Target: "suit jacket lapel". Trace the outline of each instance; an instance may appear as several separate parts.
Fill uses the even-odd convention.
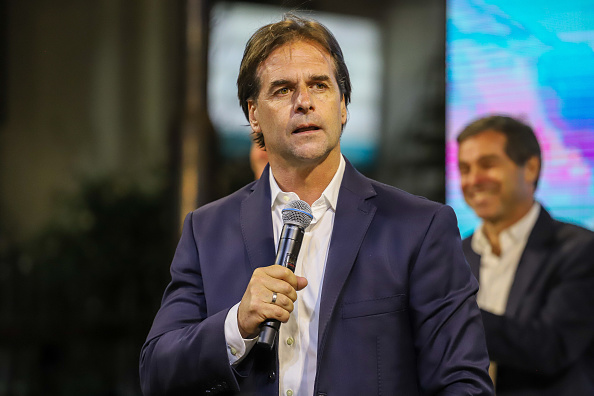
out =
[[[481,256],[474,252],[471,247],[471,242],[474,235],[463,241],[463,250],[467,261],[470,267],[473,274],[477,280],[480,280],[480,262]]]
[[[340,189],[335,216],[333,229],[323,283],[319,319],[318,363],[320,361],[323,351],[329,321],[335,309],[338,298],[354,263],[362,242],[377,208],[368,199],[376,194],[369,180],[357,172],[347,160],[347,164]]]
[[[541,207],[539,216],[530,234],[525,248],[520,260],[509,295],[506,307],[506,314],[512,316],[516,316],[523,300],[522,298],[526,293],[531,283],[536,277],[537,273],[541,271],[549,253],[547,248],[548,242],[553,235],[553,221],[551,217],[545,209]]]
[[[253,186],[253,192],[241,202],[240,217],[240,224],[242,233],[248,256],[250,266],[253,271],[258,267],[266,266],[274,264],[275,258],[275,244],[273,238],[273,232],[271,210],[271,203],[268,164],[263,172],[262,176]]]
[[[369,180],[355,170],[347,160],[346,167],[340,189],[324,278],[320,305],[319,340],[318,360],[323,350],[324,337],[339,296],[357,256],[361,244],[377,208],[368,199],[376,194]],[[260,180],[254,184],[252,193],[242,201],[240,212],[240,223],[250,265],[252,269],[273,264],[275,257],[272,222],[270,212],[270,202],[269,173],[266,167]]]

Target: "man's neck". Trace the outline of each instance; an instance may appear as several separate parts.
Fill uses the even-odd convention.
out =
[[[340,151],[335,153],[331,153],[321,162],[314,164],[301,164],[295,167],[285,163],[278,163],[272,159],[270,162],[270,166],[275,179],[279,187],[286,192],[294,192],[298,195],[300,199],[311,205],[320,197],[336,173],[340,164]]]
[[[485,220],[482,230],[491,246],[492,253],[498,256],[501,256],[501,246],[499,237],[502,232],[515,224],[523,218],[530,210],[535,201],[533,200],[529,203],[527,203],[518,207],[513,216],[505,219],[500,219],[493,221]]]

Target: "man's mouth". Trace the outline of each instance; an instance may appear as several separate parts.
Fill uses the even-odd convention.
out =
[[[303,126],[298,128],[293,131],[293,135],[294,134],[311,131],[318,130],[321,128],[315,125],[309,125],[307,126]]]
[[[470,197],[474,202],[480,202],[493,199],[496,195],[494,191],[490,190],[478,190],[480,191],[475,191],[471,192]]]

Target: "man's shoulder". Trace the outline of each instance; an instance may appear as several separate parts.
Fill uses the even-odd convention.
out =
[[[228,195],[203,205],[196,209],[192,213],[193,216],[215,215],[224,212],[232,212],[235,210],[239,210],[242,201],[246,198],[253,192],[254,186],[257,181],[254,181]]]
[[[389,217],[396,215],[401,218],[405,218],[409,216],[416,217],[423,215],[433,216],[437,212],[446,205],[432,201],[424,197],[410,193],[394,186],[386,184],[362,174],[347,161],[347,165],[341,186],[360,198],[367,200],[379,210]]]
[[[377,195],[377,199],[378,203],[389,207],[399,208],[399,211],[428,212],[436,212],[446,205],[429,199],[422,196],[413,194],[399,188],[371,179],[369,179]]]
[[[433,201],[425,197],[408,192],[396,187],[368,178],[368,183],[374,194],[353,192],[364,199],[369,207],[375,208],[375,224],[381,224],[401,230],[404,229],[413,234],[423,235],[430,227],[444,227],[448,230],[457,230],[457,218],[452,208],[445,204]]]
[[[567,245],[571,244],[584,245],[588,245],[594,247],[594,231],[590,230],[579,225],[567,222],[561,220],[553,219],[554,228],[555,232],[554,231],[555,242],[560,245]]]
[[[471,234],[463,238],[462,237],[462,242],[464,246],[466,246],[470,247],[472,240],[472,239],[474,235],[474,230]]]

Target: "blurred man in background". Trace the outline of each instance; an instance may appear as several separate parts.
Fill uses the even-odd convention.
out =
[[[256,180],[260,178],[265,167],[268,163],[268,155],[265,148],[258,146],[260,145],[253,140],[250,148],[249,159],[251,168],[254,175],[254,179]]]
[[[470,123],[457,138],[459,146],[458,159],[462,192],[467,203],[483,221],[472,236],[463,241],[464,251],[472,270],[481,285],[476,299],[482,312],[491,364],[490,372],[495,380],[497,395],[580,396],[594,396],[594,233],[583,228],[554,220],[534,198],[542,165],[540,146],[532,129],[527,125],[513,118],[504,116],[489,116]]]

